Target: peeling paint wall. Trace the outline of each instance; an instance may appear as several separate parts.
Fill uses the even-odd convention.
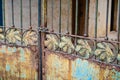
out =
[[[38,73],[37,68],[38,70],[37,60],[36,55],[37,57],[37,48],[34,46],[29,47],[31,48],[25,47],[17,47],[13,46],[1,45],[0,48],[0,80],[19,80],[17,79],[24,80],[37,80],[38,76]]]
[[[46,79],[44,80],[119,80],[120,78],[120,72],[114,69],[109,69],[109,66],[106,66],[105,68],[99,67],[101,66],[93,62],[91,62],[87,60],[83,60],[79,58],[73,58],[68,55],[66,55],[66,56],[59,53],[55,53],[47,51],[46,50],[45,63],[45,77]],[[68,56],[70,57],[67,57]]]

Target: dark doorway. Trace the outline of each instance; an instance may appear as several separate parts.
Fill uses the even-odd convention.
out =
[[[111,13],[111,26],[110,30],[112,31],[116,31],[117,29],[117,12],[118,0],[112,0]]]

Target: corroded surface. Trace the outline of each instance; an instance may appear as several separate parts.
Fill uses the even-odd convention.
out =
[[[113,64],[118,64],[114,61],[118,60],[119,63],[120,60],[120,56],[118,52],[117,51],[117,47],[118,47],[115,43],[111,43],[103,41],[102,43],[102,41],[98,41],[96,42],[92,40],[78,39],[76,39],[76,43],[75,45],[73,41],[74,39],[72,37],[64,36],[61,37],[57,35],[51,34],[47,34],[46,36],[46,40],[44,41],[45,45],[46,48],[53,51],[61,51],[66,53],[67,54],[71,54],[78,53],[76,54],[83,58],[88,59],[93,58],[100,61],[112,64],[115,65]],[[95,57],[97,58],[94,58]]]
[[[120,72],[114,69],[110,69],[109,66],[107,66],[103,68],[99,65],[93,62],[87,60],[83,60],[79,58],[70,59],[70,57],[68,54],[69,57],[64,57],[66,56],[61,54],[48,51],[46,51],[45,64],[45,74],[46,80],[119,80],[120,78]]]
[[[32,46],[28,48],[29,47],[19,47],[11,46],[1,45],[0,48],[0,80],[20,80],[18,79],[23,80],[37,80],[37,72],[38,74],[37,70],[38,66],[37,65],[37,60],[36,55],[37,57],[37,51],[38,51],[36,47],[37,46]]]

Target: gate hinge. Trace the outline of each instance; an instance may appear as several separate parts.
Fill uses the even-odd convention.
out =
[[[48,28],[47,27],[41,28],[40,26],[39,30],[40,32],[44,32],[48,31]]]

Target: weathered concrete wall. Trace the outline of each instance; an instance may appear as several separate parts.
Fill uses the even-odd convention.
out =
[[[36,55],[37,57],[37,47],[33,46],[29,47],[31,48],[25,47],[18,47],[14,46],[0,45],[0,80],[20,80],[18,79],[23,80],[38,80],[38,75],[37,68],[38,70],[37,60]]]
[[[87,60],[83,60],[79,58],[75,58],[69,55],[63,55],[59,53],[57,53],[46,51],[45,62],[45,77],[46,79],[44,80],[119,80],[120,78],[120,72],[115,70],[116,69],[110,69],[109,66],[104,67],[104,68],[97,64],[93,62]]]
[[[31,0],[31,16],[32,20],[31,18],[32,26],[33,27],[37,27],[38,25],[38,0]],[[29,24],[30,20],[30,19],[29,15],[30,17],[29,12],[29,0],[22,0],[23,10],[22,17],[23,15],[23,27],[29,27],[30,26],[30,22]],[[6,18],[5,16],[6,26],[8,27],[12,26],[12,12],[11,8],[12,10],[11,4],[11,0],[5,0],[5,14]],[[19,27],[19,29],[21,25],[20,18],[21,20],[20,15],[20,0],[13,0],[14,2],[14,19],[15,23],[14,21],[16,27]]]

